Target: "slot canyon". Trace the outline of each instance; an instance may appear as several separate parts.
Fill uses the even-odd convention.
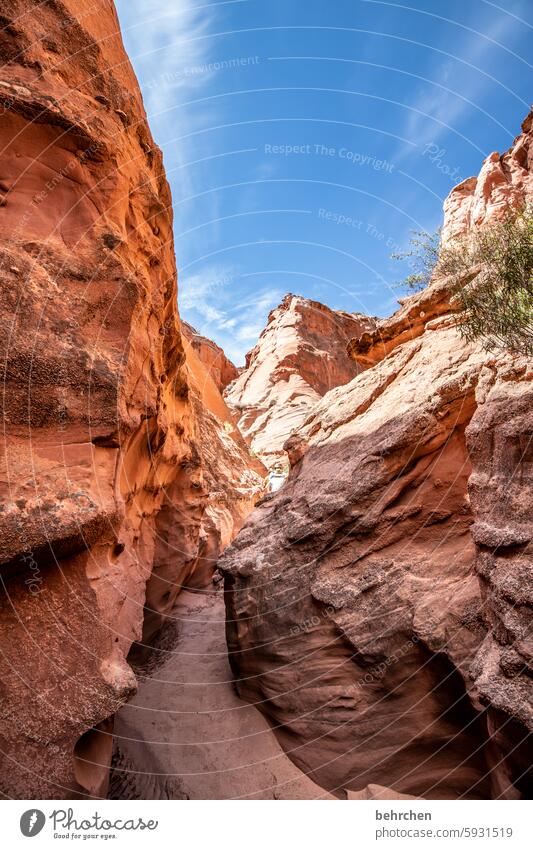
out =
[[[2,596],[0,615],[0,794],[14,799],[527,799],[532,797],[533,711],[532,659],[533,359],[465,340],[456,327],[457,298],[449,278],[432,279],[426,289],[402,298],[388,319],[335,309],[287,289],[241,367],[179,315],[171,192],[112,2],[52,1],[38,6],[28,0],[4,0],[0,17],[0,270],[2,301],[3,418],[0,529]],[[508,152],[487,156],[478,174],[453,187],[444,204],[443,242],[475,231],[533,200],[533,116],[530,112]],[[278,463],[287,477],[280,491],[266,492],[265,476]],[[473,266],[462,281],[469,287],[481,270]]]

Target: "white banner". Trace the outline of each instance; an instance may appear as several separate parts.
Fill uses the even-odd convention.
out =
[[[78,844],[142,847],[178,846],[225,849],[285,849],[289,847],[351,849],[365,849],[370,846],[397,847],[496,847],[531,847],[532,803],[523,801],[382,801],[351,801],[341,804],[313,801],[82,801],[4,801],[2,809],[2,844],[7,847],[22,846],[42,847]]]

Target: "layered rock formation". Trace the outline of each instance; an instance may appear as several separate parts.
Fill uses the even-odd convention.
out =
[[[523,205],[525,199],[533,195],[533,176],[531,172],[531,132],[533,117],[531,112],[521,125],[522,133],[516,138],[512,147],[502,155],[494,151],[484,162],[478,177],[470,177],[454,188],[450,193],[444,204],[444,221],[442,235],[445,242],[451,237],[465,233],[475,227],[481,226],[492,217],[500,214],[509,208],[514,209]]]
[[[182,334],[193,349],[215,384],[220,393],[239,376],[239,370],[226,356],[223,350],[213,341],[201,335],[189,324],[182,320],[181,325]]]
[[[0,96],[0,193],[3,395],[1,548],[0,677],[2,684],[0,793],[11,797],[36,798],[105,795],[114,712],[136,688],[135,676],[126,661],[132,642],[155,629],[182,583],[207,579],[213,560],[249,508],[258,474],[247,466],[244,445],[224,432],[200,389],[188,387],[195,366],[186,361],[177,312],[170,195],[159,152],[149,132],[137,82],[124,51],[114,8],[107,0],[92,7],[75,0],[36,5],[28,0],[6,0],[2,9]],[[214,464],[222,443],[226,451],[221,468]],[[232,501],[226,491],[234,481],[239,485]],[[201,441],[208,441],[204,475]]]
[[[263,482],[266,470],[260,461],[250,455],[249,449],[240,432],[233,422],[231,413],[218,389],[218,384],[212,376],[212,362],[209,356],[207,363],[201,360],[194,347],[186,341],[185,346],[187,371],[195,415],[196,437],[202,448],[203,475],[204,485],[208,493],[200,537],[199,558],[188,587],[198,587],[206,585],[211,579],[219,555],[237,533],[263,491]]]
[[[20,798],[105,796],[115,713],[137,687],[128,659],[142,672],[143,649],[163,622],[173,627],[177,606],[186,621],[181,645],[193,659],[196,640],[211,654],[204,690],[210,717],[218,715],[216,684],[223,684],[224,745],[203,760],[204,726],[191,721],[196,757],[215,777],[206,793],[268,797],[325,795],[312,780],[340,795],[342,787],[367,798],[419,795],[516,796],[527,793],[527,729],[531,727],[530,559],[531,363],[502,355],[493,357],[461,342],[454,329],[446,281],[409,300],[393,319],[379,324],[291,296],[277,309],[239,377],[215,347],[186,328],[183,345],[177,311],[170,197],[159,151],[150,136],[137,83],[122,46],[116,15],[109,0],[93,7],[71,0],[36,5],[28,0],[5,0],[1,20],[0,266],[4,373],[0,567],[2,578],[0,654],[0,794]],[[284,439],[295,469],[286,490],[265,499],[222,563],[226,570],[231,658],[243,694],[262,703],[291,759],[311,774],[306,778],[288,763],[255,711],[235,701],[221,656],[217,594],[180,601],[179,592],[209,586],[215,562],[258,497],[263,467],[251,459],[219,391],[235,377],[227,395],[256,451],[268,460],[282,455]],[[446,207],[458,230],[476,224],[528,191],[530,123],[507,158],[491,159],[477,182],[464,187]],[[257,763],[247,762],[247,743],[232,748],[232,734],[253,739]],[[181,795],[181,786],[155,781],[154,795]],[[193,686],[176,705],[194,714]],[[193,776],[182,795],[204,795]],[[228,759],[235,774],[231,788],[223,782]],[[170,670],[177,680],[183,671],[177,654]]]
[[[342,788],[364,794],[366,785],[383,785],[398,793],[435,798],[516,798],[531,795],[529,734],[533,729],[533,689],[531,683],[531,512],[533,504],[531,473],[533,362],[503,353],[491,354],[463,341],[455,328],[449,288],[445,279],[406,300],[396,315],[349,343],[350,356],[368,368],[349,383],[328,392],[286,444],[293,468],[283,491],[262,501],[220,563],[225,573],[230,657],[240,693],[267,713],[287,753],[315,782],[337,794]],[[524,202],[531,183],[531,119],[511,151],[500,160],[512,203],[519,186]],[[494,157],[488,158],[475,185],[484,201],[486,219],[502,209],[503,182],[493,178]],[[446,205],[446,232],[475,222],[452,194]]]
[[[365,316],[332,310],[320,303],[288,293],[277,308],[270,313],[267,325],[254,348],[246,357],[246,366],[236,380],[226,389],[225,398],[236,419],[240,431],[250,444],[253,451],[268,465],[285,456],[283,446],[292,431],[302,423],[318,400],[331,388],[349,382],[361,369],[358,364],[346,357],[346,343],[354,336],[374,327],[374,320]]]

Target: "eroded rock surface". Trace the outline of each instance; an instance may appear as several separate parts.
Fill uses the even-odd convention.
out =
[[[221,394],[228,384],[236,380],[239,374],[239,370],[226,356],[223,350],[213,341],[201,335],[189,324],[182,320],[181,325],[182,334],[193,349]]]
[[[2,44],[0,154],[0,269],[2,300],[3,411],[0,569],[2,575],[0,677],[2,683],[0,792],[11,797],[40,798],[105,795],[112,745],[113,715],[137,687],[127,659],[133,642],[154,634],[183,584],[210,580],[214,559],[239,526],[253,502],[263,469],[249,458],[243,440],[223,426],[231,418],[214,383],[192,352],[186,357],[179,326],[170,194],[159,151],[150,135],[138,85],[124,50],[112,2],[88,6],[78,0],[39,4],[21,0],[6,0],[2,8]],[[219,383],[232,376],[221,370]]]
[[[275,460],[286,457],[282,446],[293,430],[302,423],[318,400],[331,388],[349,382],[362,367],[346,356],[346,345],[351,338],[374,326],[374,321],[366,316],[333,310],[320,303],[290,294],[270,313],[267,325],[254,349],[247,355],[246,366],[235,381],[226,388],[225,398],[237,421],[240,431],[250,444],[253,451],[269,466]]]
[[[430,798],[515,798],[532,795],[530,778],[533,689],[531,683],[531,516],[533,501],[531,470],[533,362],[503,353],[491,354],[463,341],[455,328],[448,284],[445,280],[404,301],[400,311],[350,343],[351,356],[369,368],[348,383],[327,393],[285,445],[293,467],[283,491],[262,501],[220,562],[225,573],[230,657],[240,693],[267,713],[286,751],[311,778],[334,793],[342,788],[364,794],[367,785],[382,785],[397,793]],[[530,167],[524,155],[531,138],[522,136],[502,161]],[[501,181],[491,181],[495,195],[485,186],[486,209],[501,208]],[[525,201],[531,177],[522,173],[507,183],[511,197],[518,185]],[[493,160],[482,168],[482,182]]]
[[[2,601],[1,674],[3,690],[1,791],[8,796],[47,797],[104,793],[111,745],[111,717],[135,687],[135,678],[125,659],[132,641],[140,635],[146,581],[154,563],[157,513],[180,468],[183,489],[189,492],[195,476],[191,410],[176,305],[176,278],[172,242],[171,201],[160,152],[151,138],[135,76],[124,51],[115,12],[110,2],[90,8],[76,0],[40,5],[17,0],[3,3],[3,39],[9,46],[0,81],[2,106],[0,174],[2,195],[0,209],[3,336],[5,439],[2,449],[2,574],[6,583]]]
[[[177,597],[183,588],[202,588],[210,586],[219,556],[238,531],[262,493],[265,470],[259,460],[251,458],[247,444],[239,432],[212,376],[208,372],[191,343],[185,338],[186,371],[194,417],[195,442],[201,449],[201,468],[190,486],[190,478],[196,467],[194,459],[186,460],[167,491],[156,521],[155,562],[147,587],[142,643],[149,643],[173,609]]]
[[[527,798],[531,798],[531,775],[532,747],[527,735],[533,728],[533,694],[532,690],[533,630],[532,614],[533,561],[531,549],[533,498],[533,369],[531,361],[515,360],[499,367],[490,362],[479,377],[477,393],[479,405],[466,433],[473,469],[469,482],[469,492],[475,522],[472,527],[472,535],[476,545],[476,572],[479,580],[487,633],[472,665],[471,672],[482,703],[488,707],[488,725],[497,749],[495,773],[500,794],[513,796],[520,792]]]

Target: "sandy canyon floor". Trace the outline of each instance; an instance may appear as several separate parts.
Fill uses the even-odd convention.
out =
[[[139,689],[135,697],[120,710],[115,721],[116,746],[110,796],[115,798],[262,799],[307,799],[332,798],[329,794],[304,775],[289,759],[280,746],[267,721],[256,707],[241,700],[234,691],[225,638],[225,612],[222,588],[200,593],[182,592],[161,637],[142,668],[138,667]]]

